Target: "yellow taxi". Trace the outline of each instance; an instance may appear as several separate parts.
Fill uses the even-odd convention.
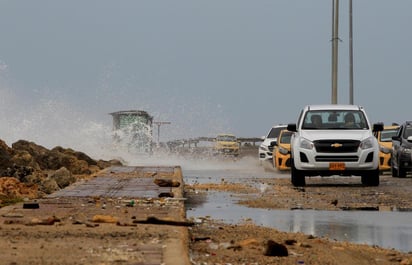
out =
[[[378,141],[380,149],[379,156],[379,169],[382,173],[382,171],[387,171],[391,169],[391,164],[392,142],[392,136],[396,135],[399,128],[399,126],[397,125],[391,125],[389,126],[384,126],[384,127],[383,131],[376,132],[374,133]]]
[[[240,147],[240,145],[235,135],[231,134],[218,134],[214,141],[214,145],[213,149],[215,154],[223,154],[237,156],[239,155]]]
[[[282,130],[279,135],[277,139],[277,141],[274,148],[273,156],[273,160],[274,164],[277,169],[282,171],[285,170],[290,170],[291,162],[290,155],[291,157],[291,151],[290,143],[293,132],[286,130]]]

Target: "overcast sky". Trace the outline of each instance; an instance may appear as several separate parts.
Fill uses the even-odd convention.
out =
[[[74,143],[85,134],[94,135],[111,126],[110,112],[134,109],[147,111],[158,121],[170,121],[171,125],[163,125],[161,135],[166,139],[172,139],[214,135],[221,132],[230,132],[242,137],[259,137],[265,134],[273,124],[295,122],[299,111],[306,104],[331,103],[331,44],[332,0],[279,0],[255,1],[245,0],[169,1],[137,0],[109,1],[103,0],[37,1],[0,0],[0,112],[0,138],[10,143],[22,138],[46,145],[66,145]],[[411,50],[412,0],[354,0],[353,7],[354,82],[355,103],[365,107],[372,121],[399,122],[412,119],[409,109],[411,98],[412,54]],[[348,1],[340,0],[338,103],[349,103],[349,63]]]

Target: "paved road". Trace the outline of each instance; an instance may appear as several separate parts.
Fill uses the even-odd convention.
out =
[[[253,220],[256,224],[272,227],[289,232],[300,232],[356,242],[363,242],[404,251],[410,251],[412,246],[412,226],[410,222],[412,215],[412,175],[405,178],[394,178],[388,173],[381,175],[381,184],[377,187],[366,187],[361,184],[360,177],[317,177],[307,178],[307,185],[303,188],[296,188],[291,185],[289,172],[282,172],[255,167],[251,163],[246,170],[243,164],[235,164],[225,169],[192,169],[184,171],[184,179],[187,184],[195,185],[200,184],[206,187],[208,183],[213,184],[225,182],[229,193],[215,192],[210,184],[208,197],[202,193],[192,194],[190,200],[191,204],[188,208],[188,217],[210,216],[214,219],[236,223],[245,220]],[[239,184],[249,185],[252,189],[248,190],[240,188]],[[238,204],[239,199],[242,203]]]

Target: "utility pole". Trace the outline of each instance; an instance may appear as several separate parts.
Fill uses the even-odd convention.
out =
[[[332,98],[331,97],[332,104],[336,104],[338,103],[337,94],[337,83],[338,71],[338,46],[339,38],[338,34],[339,18],[339,0],[332,0],[332,94],[331,92]]]
[[[349,47],[349,57],[350,63],[349,68],[350,66],[349,72],[350,77],[349,75],[350,82],[349,80],[350,85],[349,90],[349,98],[350,104],[354,105],[354,97],[353,79],[353,25],[352,4],[352,0],[349,0]]]
[[[171,124],[171,122],[165,121],[154,121],[153,124],[156,124],[158,129],[157,136],[158,136],[157,140],[157,144],[159,147],[160,141],[160,126],[163,125],[167,124]]]

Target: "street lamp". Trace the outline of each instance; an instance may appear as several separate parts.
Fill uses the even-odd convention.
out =
[[[349,76],[350,81],[349,94],[349,98],[350,104],[354,105],[354,100],[353,89],[354,91],[353,84],[353,19],[352,4],[352,0],[349,0],[349,41],[350,39],[349,48],[349,58],[350,62],[349,67]]]
[[[332,55],[332,89],[331,98],[332,104],[337,104],[338,102],[337,95],[337,91],[338,63],[338,46],[339,38],[338,34],[339,12],[339,0],[332,0]]]
[[[160,126],[166,124],[171,124],[171,122],[165,121],[154,121],[153,124],[156,124],[158,129],[158,133],[157,134],[158,137],[157,142],[158,147],[160,143]]]

